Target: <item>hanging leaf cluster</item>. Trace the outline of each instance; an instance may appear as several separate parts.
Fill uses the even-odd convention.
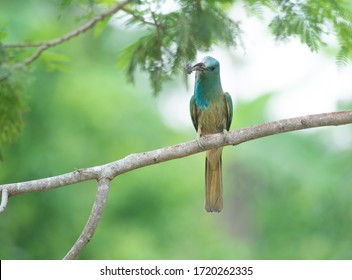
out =
[[[327,43],[323,40],[329,35],[336,36],[339,46],[339,50],[336,59],[338,64],[347,64],[352,58],[352,2],[343,0],[322,0],[318,1],[314,0],[247,0],[247,6],[255,13],[263,7],[267,7],[275,14],[269,25],[269,28],[277,40],[284,40],[293,37],[298,37],[302,43],[306,44],[312,51],[317,52]]]
[[[175,75],[183,71],[186,62],[194,60],[198,51],[207,51],[216,43],[221,43],[231,47],[236,47],[240,40],[241,31],[238,23],[230,19],[226,13],[226,8],[231,1],[189,1],[181,0],[177,2],[178,6],[178,10],[165,13],[161,12],[150,5],[144,5],[144,9],[133,8],[125,9],[128,18],[128,25],[143,25],[148,27],[148,34],[139,39],[124,50],[121,54],[119,60],[119,65],[127,68],[127,76],[130,81],[134,81],[134,73],[137,67],[148,73],[154,92],[157,93],[161,90],[161,86],[163,82],[170,79]],[[163,1],[159,1],[159,5],[163,5]]]

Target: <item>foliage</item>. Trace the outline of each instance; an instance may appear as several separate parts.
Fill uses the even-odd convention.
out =
[[[149,27],[150,32],[127,48],[122,55],[122,65],[127,68],[128,79],[133,80],[133,74],[138,65],[144,71],[148,73],[155,93],[159,92],[163,81],[174,77],[176,73],[182,72],[185,63],[194,59],[197,51],[207,51],[215,44],[224,44],[235,48],[241,41],[240,35],[243,31],[239,22],[235,22],[226,14],[226,10],[233,1],[194,1],[178,0],[179,8],[175,11],[163,13],[144,5],[145,9],[141,9],[141,6],[135,4],[132,9],[124,9],[130,15],[129,24],[141,24]],[[325,35],[333,34],[337,37],[340,48],[337,58],[337,64],[347,63],[352,57],[352,11],[345,1],[285,0],[250,0],[244,1],[248,11],[257,11],[253,13],[260,16],[263,7],[267,7],[272,11],[274,16],[269,23],[269,28],[277,40],[284,40],[297,35],[303,43],[307,44],[312,51],[317,51],[326,44],[324,40]],[[161,6],[164,1],[155,1]]]
[[[3,144],[7,144],[12,142],[16,137],[20,131],[23,125],[22,117],[24,108],[24,105],[20,96],[22,88],[20,87],[23,85],[13,82],[9,81],[9,79],[5,79],[0,82],[0,97],[1,101],[0,106],[0,128],[1,126],[0,143]]]
[[[195,59],[197,52],[202,51],[207,51],[216,44],[222,44],[232,48],[241,45],[241,34],[246,31],[241,29],[240,23],[230,18],[227,12],[235,1],[231,0],[216,1],[212,0],[178,0],[174,2],[175,6],[168,10],[166,0],[150,0],[146,1],[134,1],[123,8],[123,17],[127,26],[134,26],[142,31],[143,35],[120,52],[118,65],[126,70],[128,80],[133,82],[135,73],[138,68],[149,75],[151,86],[155,94],[161,91],[163,82],[173,79],[178,75],[183,75],[186,82],[185,64]],[[249,13],[262,18],[264,9],[270,9],[272,16],[267,25],[277,40],[285,40],[297,35],[303,43],[307,44],[312,51],[318,51],[321,47],[327,45],[324,38],[328,35],[336,36],[339,48],[336,58],[338,65],[345,65],[352,57],[352,9],[346,0],[325,0],[321,1],[307,0],[245,0],[243,2]],[[8,77],[2,86],[2,91],[16,90],[16,97],[6,104],[14,111],[17,118],[17,122],[10,122],[14,116],[0,116],[6,127],[13,127],[8,131],[18,132],[21,126],[19,120],[22,112],[19,105],[24,103],[20,89],[25,87],[25,82],[13,72],[20,71],[28,66],[22,64],[24,60],[30,53],[28,48],[34,46],[26,43],[19,48],[14,48],[10,45],[2,43],[6,38],[5,24],[0,24],[0,52],[2,57],[0,63],[0,81],[4,81],[4,75]],[[109,0],[58,0],[56,7],[60,21],[63,17],[74,18],[81,23],[100,13],[102,9],[111,7],[116,2]],[[67,71],[66,63],[70,58],[57,52],[44,53],[40,57],[49,71],[58,70]],[[95,26],[94,31],[95,36],[100,35],[111,17],[107,17]],[[4,130],[0,130],[0,146],[4,143],[3,139],[14,139]],[[82,11],[74,7],[85,7],[86,14],[82,16]],[[1,93],[0,98],[5,98],[5,94]],[[13,101],[18,100],[18,104]]]
[[[23,121],[23,114],[25,110],[25,107],[22,95],[25,82],[25,78],[22,72],[18,71],[14,73],[7,67],[7,63],[8,57],[6,50],[0,45],[0,149],[3,145],[11,143],[15,140],[22,129],[24,124]],[[0,159],[2,158],[0,150]]]
[[[125,49],[120,58],[120,65],[127,68],[128,78],[133,81],[133,75],[137,67],[140,66],[142,70],[148,73],[155,93],[159,93],[163,81],[170,79],[179,73],[184,73],[184,67],[187,62],[194,60],[198,51],[207,51],[216,43],[223,43],[229,46],[235,46],[238,44],[240,33],[239,23],[232,20],[227,16],[224,8],[229,1],[177,1],[179,5],[178,10],[164,13],[150,5],[145,5],[145,10],[135,6],[133,8],[125,9],[125,11],[130,17],[127,23],[131,25],[148,22],[148,34],[144,36],[130,46]],[[163,1],[157,1],[158,5],[162,5]]]
[[[336,59],[338,64],[346,63],[352,59],[352,10],[348,1],[342,0],[325,0],[321,1],[309,0],[247,0],[247,4],[255,14],[263,6],[268,7],[274,14],[269,26],[276,39],[280,40],[284,40],[293,36],[298,36],[302,43],[306,43],[312,51],[318,51],[321,47],[327,45],[324,40],[324,36],[331,35],[336,35],[339,46],[339,51]]]

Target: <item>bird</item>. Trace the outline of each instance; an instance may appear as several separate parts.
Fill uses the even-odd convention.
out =
[[[186,70],[189,75],[194,71],[196,72],[195,79],[194,92],[190,100],[190,113],[193,125],[199,137],[206,135],[218,133],[222,132],[227,133],[231,126],[233,115],[233,106],[232,99],[229,93],[223,91],[220,76],[220,62],[211,56],[206,56],[198,63],[193,66],[186,65]],[[205,166],[205,210],[208,212],[221,212],[223,208],[223,193],[222,170],[222,153],[223,147],[206,151]]]

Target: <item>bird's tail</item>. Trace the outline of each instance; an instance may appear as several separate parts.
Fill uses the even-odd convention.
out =
[[[206,152],[205,171],[205,185],[206,183],[205,192],[205,210],[208,212],[218,212],[222,211],[223,207],[223,198],[222,175],[222,160],[221,156],[222,152],[222,148],[210,150]]]

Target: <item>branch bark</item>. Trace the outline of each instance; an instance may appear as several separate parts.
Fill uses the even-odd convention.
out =
[[[7,205],[8,201],[8,192],[6,188],[2,190],[1,193],[2,193],[1,197],[0,212],[1,214],[4,211]]]
[[[269,122],[228,132],[204,136],[196,140],[191,141],[159,149],[137,154],[131,154],[122,159],[113,162],[98,166],[80,169],[72,172],[52,177],[24,182],[6,184],[0,185],[0,191],[2,194],[2,200],[0,206],[0,212],[4,210],[9,196],[34,192],[44,191],[88,180],[98,180],[98,188],[95,202],[91,214],[85,227],[79,238],[65,257],[65,259],[71,259],[76,258],[91,238],[97,226],[100,219],[107,200],[110,181],[119,175],[139,168],[167,161],[192,155],[207,150],[230,145],[238,145],[248,141],[281,133],[318,127],[343,125],[352,123],[352,110],[310,115]]]
[[[110,180],[106,178],[101,178],[98,182],[96,198],[95,202],[93,206],[92,211],[86,224],[81,234],[78,239],[70,250],[64,258],[66,260],[71,260],[76,258],[88,243],[92,237],[97,227],[100,220],[107,201],[108,194],[109,190]]]
[[[188,156],[207,150],[229,145],[237,145],[252,140],[272,135],[293,131],[325,126],[335,126],[348,124],[352,124],[352,110],[311,115],[279,120],[251,126],[249,127],[227,132],[226,134],[221,133],[203,136],[199,139],[159,149],[137,154],[131,154],[122,159],[102,165],[86,168],[79,169],[65,174],[41,179],[23,182],[6,184],[0,185],[0,191],[7,189],[9,196],[28,193],[44,191],[85,181],[94,179],[99,181],[102,178],[107,178],[112,181],[118,175],[146,166]]]

